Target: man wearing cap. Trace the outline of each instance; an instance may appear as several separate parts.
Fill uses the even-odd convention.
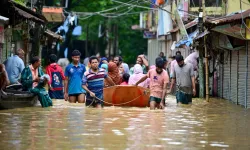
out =
[[[176,86],[177,90],[176,95],[177,103],[187,104],[192,102],[192,95],[196,96],[195,79],[194,74],[194,70],[192,64],[188,63],[184,63],[184,60],[182,55],[176,55],[176,58],[177,64],[174,65],[174,69],[172,78],[172,82],[170,87],[169,94],[172,90],[173,86],[176,80]]]

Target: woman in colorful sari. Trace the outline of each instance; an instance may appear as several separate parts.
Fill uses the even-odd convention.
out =
[[[31,59],[31,64],[24,69],[21,74],[21,83],[23,86],[23,90],[32,92],[33,93],[38,96],[38,98],[43,108],[44,107],[53,106],[52,101],[44,87],[48,81],[49,80],[40,67],[41,62],[39,57],[37,56],[36,56]]]
[[[109,62],[108,65],[108,75],[112,80],[115,84],[116,85],[120,85],[122,81],[120,76],[118,66],[113,62]],[[108,81],[107,83],[105,79],[105,86],[112,86]]]

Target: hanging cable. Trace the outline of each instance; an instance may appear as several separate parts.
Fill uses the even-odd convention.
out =
[[[115,0],[111,0],[111,1],[122,4],[129,6],[135,6],[135,7],[147,9],[152,10],[158,10],[156,9],[147,7],[136,5],[134,5],[122,2]]]
[[[240,1],[240,8],[241,14],[240,12],[241,16],[241,20],[245,27],[250,31],[250,30],[247,26],[243,18],[242,11],[242,5],[241,0]]]
[[[169,10],[164,9],[161,7],[157,5],[149,0],[143,0],[143,1],[156,7],[159,9],[164,11],[170,14],[174,14],[173,13],[168,11]],[[157,10],[157,9],[156,8],[156,10]]]
[[[101,13],[103,12],[107,12],[115,9],[117,10],[118,8],[125,7],[128,5],[131,5],[132,7],[133,8],[138,6],[133,4],[136,3],[138,3],[138,1],[134,1],[132,0],[128,2],[129,3],[119,5],[119,6],[114,7],[106,10],[95,12],[66,12],[68,11],[64,10],[65,13],[70,14],[74,14],[78,16],[84,16],[84,17],[85,18],[80,18],[82,19],[86,19],[90,17],[95,15],[99,15],[105,17],[110,17],[115,18],[121,16],[133,14],[136,14],[140,12],[130,13],[128,13],[132,10],[130,7],[130,10],[125,12],[121,13],[118,14],[117,12],[109,13]],[[85,17],[85,16],[89,16],[87,17]]]
[[[108,17],[108,15],[100,14],[98,14],[104,17],[113,18],[121,17],[119,16],[125,15],[132,10],[133,10],[134,7],[131,7],[129,10],[121,14],[114,16],[109,15]]]
[[[127,5],[121,4],[121,5],[113,7],[109,9],[104,10],[96,12],[82,12],[80,13],[90,14],[94,13],[92,14],[97,13],[101,13],[110,11],[114,10],[118,10],[117,9],[125,6]],[[134,3],[134,0],[131,0],[127,3]],[[68,12],[65,10],[64,9],[65,13],[70,14],[71,12]],[[75,11],[72,11],[73,14],[74,12]],[[79,12],[77,12],[77,13],[78,13]],[[75,12],[75,13],[76,13],[76,12]]]

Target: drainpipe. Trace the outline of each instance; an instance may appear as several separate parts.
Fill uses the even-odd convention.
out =
[[[247,108],[247,96],[248,92],[247,94],[248,84],[248,41],[246,41],[246,80],[245,93],[245,108]]]

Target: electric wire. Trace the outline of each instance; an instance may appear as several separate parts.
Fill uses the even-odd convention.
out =
[[[242,23],[245,27],[245,28],[249,30],[250,32],[250,30],[244,21],[244,19],[242,13],[242,0],[240,0],[240,4],[241,16],[242,22],[241,26],[240,33],[242,37],[242,38],[246,39],[242,34]]]
[[[116,18],[121,16],[128,15],[137,14],[143,12],[148,12],[146,11],[142,11],[138,12],[128,13],[132,11],[134,7],[138,7],[138,5],[134,5],[134,3],[140,3],[137,1],[132,0],[126,3],[121,2],[123,3],[122,4],[118,6],[116,6],[112,8],[97,12],[68,12],[65,10],[63,11],[67,14],[73,14],[77,15],[79,18],[80,20],[84,20],[96,15],[99,15],[105,17],[112,18]],[[133,6],[126,11],[121,13],[114,12],[112,13],[101,13],[103,12],[107,12],[113,10],[118,10],[118,8],[125,7],[129,5],[129,6]],[[78,16],[83,16],[84,16],[83,18]],[[123,11],[126,9],[122,10]],[[143,8],[145,8],[144,6]],[[88,17],[85,17],[86,16]]]
[[[152,10],[156,10],[158,9],[146,7],[142,6],[136,5],[131,4],[122,2],[115,0],[111,0],[111,1],[122,4],[129,6],[135,6],[135,7],[147,9]]]

